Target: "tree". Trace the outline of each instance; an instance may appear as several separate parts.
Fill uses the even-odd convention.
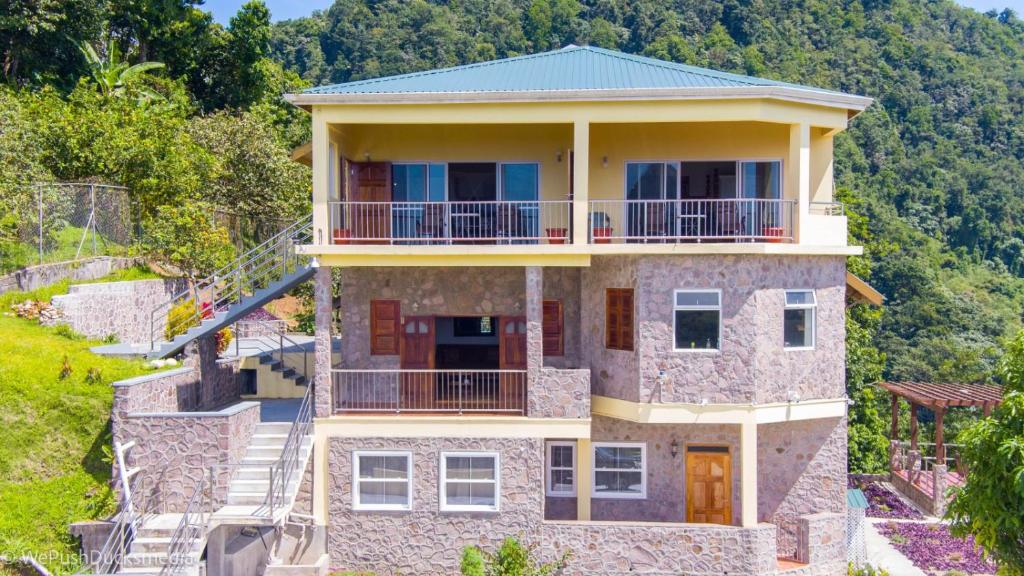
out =
[[[234,260],[235,252],[226,230],[213,222],[213,207],[205,203],[192,202],[179,205],[160,206],[153,217],[145,223],[146,247],[151,256],[166,264],[177,268],[192,282],[210,274]]]
[[[475,546],[467,546],[463,551],[460,567],[460,571],[463,576],[548,576],[559,573],[567,564],[569,557],[568,551],[555,561],[547,563],[540,563],[532,557],[534,547],[523,546],[517,539],[510,537],[504,539],[498,550],[492,554],[483,551]]]
[[[107,47],[105,57],[101,58],[89,42],[84,42],[80,45],[80,49],[87,63],[90,75],[104,96],[111,97],[117,97],[132,93],[142,98],[153,100],[161,98],[155,91],[142,85],[150,71],[164,68],[164,64],[159,62],[144,62],[132,65],[122,58],[117,42],[113,39],[109,39]]]
[[[102,17],[105,2],[93,0],[5,0],[0,8],[0,66],[4,80],[10,83],[49,83],[65,88],[72,87],[82,66],[78,46],[81,42],[96,39],[102,27]]]
[[[1020,331],[1008,345],[998,365],[997,375],[1004,388],[1003,403],[994,410],[993,414],[960,433],[957,440],[962,446],[961,457],[968,470],[965,484],[950,504],[948,514],[952,522],[950,531],[957,536],[973,535],[975,541],[1000,564],[999,574],[1006,576],[1019,576],[1024,574],[1024,331]]]

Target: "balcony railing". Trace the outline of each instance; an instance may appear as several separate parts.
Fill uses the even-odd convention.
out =
[[[525,414],[527,374],[525,370],[339,370],[332,370],[334,412],[449,413],[478,413]]]
[[[788,242],[793,240],[795,200],[742,199],[701,199],[694,200],[590,200],[590,243],[640,243],[729,241]]]
[[[331,244],[400,244],[413,245],[436,244],[563,244],[571,241],[569,231],[572,214],[570,201],[487,201],[461,202],[329,202],[331,238]]]

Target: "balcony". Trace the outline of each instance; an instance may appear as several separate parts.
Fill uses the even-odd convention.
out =
[[[389,202],[329,202],[330,215],[331,243],[336,245],[357,244],[431,245],[472,244],[564,244],[570,241],[570,225],[572,218],[572,204],[568,201],[534,201]]]
[[[464,414],[468,413],[524,415],[526,411],[526,394],[527,374],[526,370],[332,370],[334,413],[396,413]]]
[[[594,200],[589,202],[590,244],[622,243],[725,242],[741,241],[756,242],[792,242],[794,238],[794,216],[796,205],[795,200],[767,199],[702,199],[698,200]]]

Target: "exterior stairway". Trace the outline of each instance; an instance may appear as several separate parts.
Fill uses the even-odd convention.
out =
[[[203,336],[213,334],[239,320],[254,310],[311,278],[315,271],[309,259],[296,253],[295,246],[311,242],[312,216],[306,216],[265,242],[243,254],[233,262],[152,310],[150,315],[151,333],[151,350],[146,356],[151,359],[162,358],[178,353],[190,342]],[[175,335],[168,342],[165,336],[169,334]]]
[[[273,353],[262,353],[259,357],[259,361],[261,365],[266,365],[272,372],[279,373],[280,377],[292,381],[295,386],[306,386],[308,383],[306,376],[300,373],[293,368],[285,366],[282,361],[274,357]]]
[[[124,557],[119,574],[146,575],[159,575],[165,568],[173,534],[182,520],[183,514],[158,514],[146,518],[133,539],[128,552]],[[177,573],[185,576],[198,575],[201,555],[206,539],[196,542],[189,553],[188,567],[183,570],[179,569]]]
[[[226,506],[216,512],[215,516],[224,516],[242,513],[255,507],[265,505],[271,481],[270,468],[281,456],[292,424],[285,422],[263,422],[258,424],[247,451],[233,477],[229,486]],[[302,469],[289,480],[286,492],[293,500],[302,479]],[[306,462],[312,449],[312,437],[306,436],[300,445],[299,461]]]

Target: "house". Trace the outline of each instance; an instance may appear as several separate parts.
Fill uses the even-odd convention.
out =
[[[833,137],[872,101],[860,96],[693,67],[591,47],[571,46],[540,54],[315,88],[286,97],[312,114],[312,142],[294,155],[313,167],[313,211],[309,240],[296,250],[314,261],[316,316],[311,517],[325,534],[331,568],[381,573],[454,574],[464,545],[496,546],[505,536],[517,536],[548,560],[571,550],[571,574],[842,574],[846,569],[845,258],[862,250],[847,243],[847,218],[833,196]],[[331,362],[329,341],[340,334],[340,360]],[[333,269],[340,271],[340,289],[332,293]],[[340,326],[332,326],[333,306],[339,309]]]

